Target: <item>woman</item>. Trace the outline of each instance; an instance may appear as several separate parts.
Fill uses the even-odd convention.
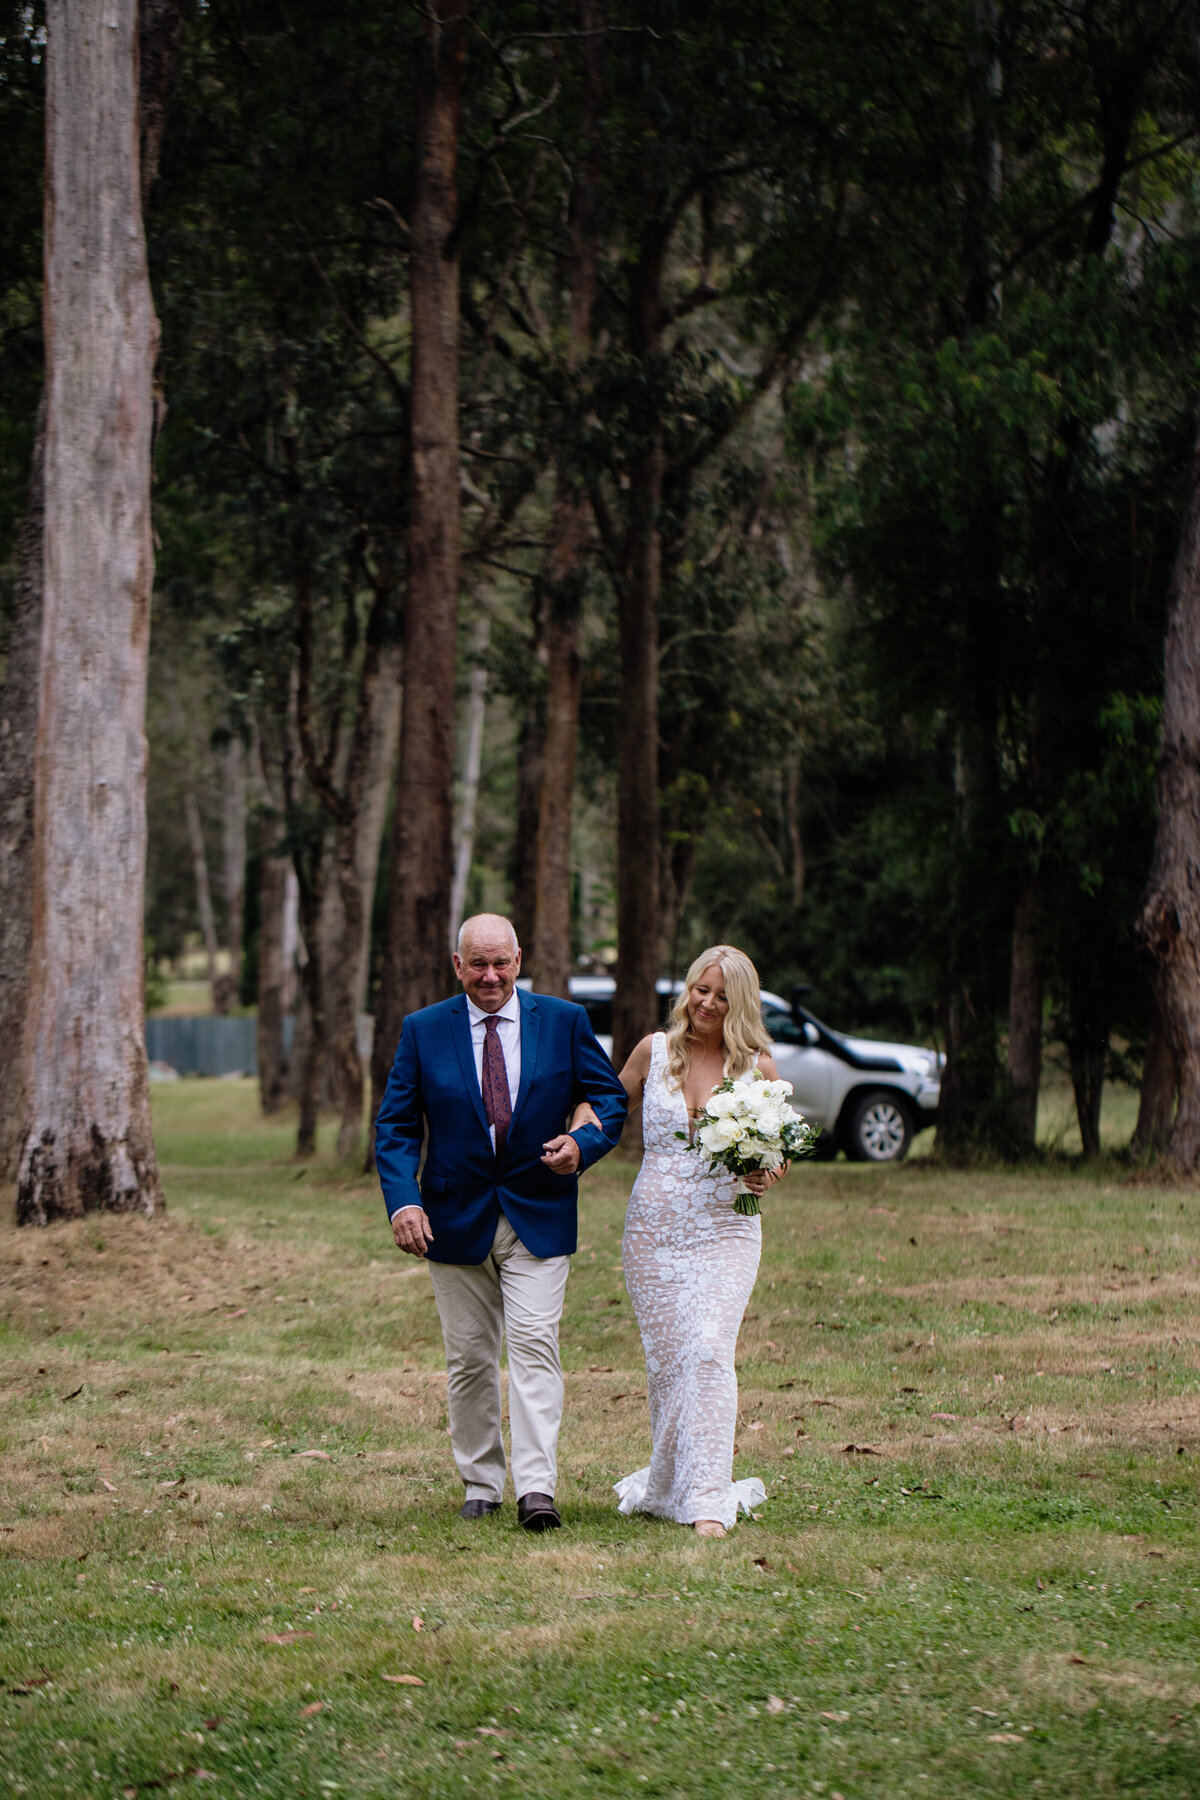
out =
[[[778,1079],[761,1015],[758,975],[748,957],[730,946],[718,944],[693,962],[665,1030],[641,1040],[619,1076],[634,1107],[641,1103],[644,1158],[632,1192],[623,1241],[623,1264],[646,1355],[652,1438],[651,1464],[617,1484],[621,1512],[643,1511],[692,1526],[700,1535],[723,1538],[738,1514],[767,1497],[759,1479],[731,1479],[738,1394],[734,1358],[740,1324],[754,1285],[761,1253],[761,1221],[734,1211],[735,1178],[687,1147],[678,1134],[690,1139],[714,1089],[728,1076],[747,1080],[757,1066],[768,1079]],[[745,1185],[759,1196],[785,1172],[749,1174]]]

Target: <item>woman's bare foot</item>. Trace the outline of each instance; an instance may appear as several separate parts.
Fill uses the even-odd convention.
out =
[[[694,1530],[700,1536],[712,1538],[723,1538],[727,1535],[725,1528],[719,1521],[711,1519],[701,1519],[694,1522]]]

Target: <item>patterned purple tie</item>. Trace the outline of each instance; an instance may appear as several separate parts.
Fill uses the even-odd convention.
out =
[[[512,1114],[511,1100],[505,1059],[499,1036],[499,1018],[490,1015],[485,1021],[486,1032],[482,1060],[482,1092],[486,1116],[495,1133],[495,1150],[498,1158],[502,1153]]]

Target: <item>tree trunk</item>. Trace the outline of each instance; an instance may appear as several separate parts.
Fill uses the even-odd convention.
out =
[[[984,822],[996,818],[994,769],[995,735],[994,691],[986,682],[981,652],[990,635],[986,618],[968,664],[975,679],[967,691],[979,697],[969,724],[960,728],[955,778],[954,862],[948,934],[948,957],[945,1011],[946,1063],[942,1084],[937,1137],[938,1151],[958,1156],[986,1135],[996,1100],[998,980],[994,968],[993,932],[1001,930],[994,898],[994,858]]]
[[[547,681],[542,789],[539,800],[531,964],[537,990],[567,999],[572,958],[571,909],[572,821],[582,673],[580,646],[581,613],[590,533],[590,513],[582,482],[561,458],[557,472],[551,538],[544,575],[547,634]],[[580,15],[585,71],[584,104],[580,130],[586,149],[582,178],[571,197],[572,240],[568,329],[568,370],[574,375],[585,361],[591,347],[593,314],[598,286],[599,252],[595,232],[595,192],[599,179],[599,135],[604,76],[605,0],[580,0]]]
[[[5,1046],[0,1084],[0,1180],[8,1181],[15,1175],[24,1107],[23,1041],[28,994],[32,912],[32,877],[34,846],[34,770],[37,723],[38,674],[42,621],[44,501],[45,400],[43,395],[37,413],[26,511],[18,539],[18,570],[3,697],[0,707],[0,1045]]]
[[[307,1032],[297,1030],[293,1058],[298,1067],[297,1097],[298,1111],[296,1155],[303,1157],[316,1155],[320,1104],[320,1088],[327,1027],[319,927],[321,887],[314,882],[300,854],[296,853],[293,858],[298,887],[300,920],[308,952],[301,974],[301,987],[307,1015]]]
[[[483,752],[488,672],[483,662],[490,635],[490,615],[482,610],[477,621],[472,650],[474,660],[471,672],[467,714],[467,736],[461,796],[455,830],[455,859],[451,898],[449,943],[454,948],[463,917],[474,846],[479,786]]]
[[[224,1004],[218,1004],[214,989],[214,1011],[227,1012],[239,1002],[243,953],[247,819],[244,745],[239,737],[232,736],[220,755],[222,814],[223,885],[227,919],[226,940],[230,964],[228,974],[219,978]]]
[[[260,906],[256,1041],[261,1108],[267,1117],[281,1110],[286,1097],[287,1063],[283,1035],[283,1020],[287,1009],[285,927],[290,862],[283,850],[285,828],[282,799],[270,777],[263,740],[259,735],[262,804],[261,811]]]
[[[641,1038],[657,1029],[659,1021],[656,988],[660,946],[660,846],[658,745],[658,618],[662,563],[660,512],[664,473],[664,452],[661,423],[646,423],[647,444],[631,469],[626,547],[618,600],[622,719],[618,742],[617,895],[618,964],[613,1027],[615,1064],[619,1068]],[[662,237],[651,232],[631,280],[631,339],[642,365],[652,365],[661,349]]]
[[[368,973],[371,912],[390,777],[395,762],[401,710],[401,653],[398,646],[385,646],[380,652],[377,665],[365,678],[359,705],[363,708],[366,736],[361,773],[348,771],[346,809],[335,836],[336,900],[342,928],[332,964],[327,959],[332,952],[322,949],[327,982],[334,1091],[340,1115],[337,1154],[342,1163],[358,1157],[364,1102],[364,1070],[358,1047],[357,1020],[365,1002]]]
[[[204,833],[195,792],[192,773],[195,762],[195,746],[190,740],[173,671],[167,667],[166,682],[173,731],[178,756],[184,815],[192,860],[199,923],[206,956],[211,1005],[216,1013],[228,1012],[227,998],[220,988],[217,967],[218,945],[212,901]]]
[[[1018,1149],[1029,1153],[1035,1148],[1042,1053],[1044,980],[1040,941],[1041,881],[1039,870],[1032,868],[1026,871],[1017,899],[1013,928],[1009,996],[1009,1041],[1007,1065],[1011,1127]]]
[[[786,773],[785,798],[785,814],[789,846],[791,853],[791,894],[793,907],[799,908],[803,899],[806,876],[806,862],[800,818],[799,792],[800,788],[799,768],[793,763]]]
[[[1175,1108],[1177,1081],[1174,1058],[1164,1030],[1156,999],[1153,1004],[1142,1071],[1139,1110],[1130,1148],[1136,1156],[1156,1156],[1164,1149],[1169,1139]]]
[[[1084,1156],[1090,1158],[1100,1154],[1100,1124],[1104,1079],[1108,1056],[1108,1033],[1098,1020],[1089,1017],[1086,1008],[1081,1008],[1079,1017],[1073,1008],[1068,1045],[1069,1062]]]
[[[405,692],[392,846],[387,945],[375,1028],[372,1118],[380,1103],[406,1013],[444,997],[449,988],[448,934],[453,863],[456,641],[461,545],[458,403],[459,265],[453,237],[457,216],[457,144],[466,35],[466,0],[432,0],[425,13],[426,50],[419,78],[410,256],[412,335],[409,570],[404,606]]]
[[[531,946],[535,927],[537,851],[545,753],[545,695],[541,681],[547,655],[546,635],[541,592],[535,589],[533,620],[534,639],[532,648],[533,684],[527,696],[518,738],[516,812],[512,861],[512,920],[520,945]]]
[[[1158,778],[1158,816],[1151,870],[1137,926],[1138,939],[1148,959],[1163,1033],[1175,1064],[1178,1084],[1178,1106],[1165,1153],[1170,1164],[1189,1173],[1200,1167],[1200,686],[1195,675],[1200,663],[1200,431],[1192,460],[1189,490],[1169,596],[1165,643],[1163,719]]]
[[[151,1126],[144,1032],[145,704],[153,563],[150,508],[153,373],[158,340],[140,210],[137,0],[50,0],[47,9],[47,140],[44,323],[47,363],[44,598],[35,783],[35,840],[30,990],[26,1034],[27,1100],[16,1197],[20,1223],[39,1224],[100,1209],[156,1212],[163,1204]]]
[[[224,1014],[229,1010],[227,991],[218,975],[218,944],[212,902],[203,829],[190,773],[183,773],[183,804],[192,858],[197,898],[197,910],[205,951],[213,1013]]]
[[[260,1099],[263,1113],[269,1116],[279,1111],[286,1097],[287,1060],[283,1041],[283,930],[287,863],[279,848],[283,837],[282,820],[272,819],[265,827],[261,863],[258,990],[256,1038]]]

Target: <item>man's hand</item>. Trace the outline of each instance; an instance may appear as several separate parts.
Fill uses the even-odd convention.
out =
[[[562,1134],[545,1143],[543,1147],[544,1151],[541,1161],[555,1173],[567,1175],[577,1172],[581,1162],[581,1151],[577,1139],[567,1134]]]
[[[427,1214],[418,1204],[398,1209],[390,1218],[395,1242],[403,1252],[422,1258],[426,1255],[426,1244],[432,1242],[434,1237]]]

